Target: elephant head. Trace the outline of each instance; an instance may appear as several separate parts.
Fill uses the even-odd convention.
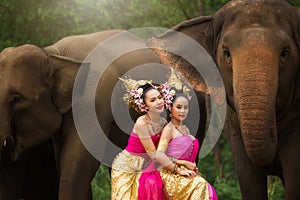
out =
[[[191,84],[194,88],[205,91],[212,91],[204,86],[202,78],[192,71],[193,67],[179,56],[162,49],[179,49],[184,46],[175,32],[180,32],[190,37],[203,46],[212,57],[217,65],[224,82],[228,106],[236,112],[245,148],[250,159],[256,164],[265,165],[273,160],[277,149],[278,139],[278,124],[276,119],[292,106],[299,104],[299,84],[296,79],[300,80],[299,72],[300,18],[299,10],[284,1],[276,1],[268,0],[262,1],[244,0],[233,0],[223,7],[212,16],[204,16],[181,23],[161,36],[149,39],[148,46],[159,55],[164,64],[172,65],[185,76],[187,80],[192,80]]]
[[[73,60],[64,58],[57,56],[48,56],[44,50],[33,45],[24,45],[20,47],[5,49],[1,52],[0,63],[0,77],[1,87],[0,91],[1,97],[0,103],[1,111],[0,133],[1,151],[5,151],[9,153],[11,159],[15,160],[22,153],[30,147],[40,144],[48,139],[60,130],[62,119],[62,115],[68,111],[71,107],[71,93],[76,73],[82,63]]]

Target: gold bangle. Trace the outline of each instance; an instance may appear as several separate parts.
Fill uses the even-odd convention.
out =
[[[177,174],[177,170],[178,166],[177,164],[174,164],[173,173],[176,174]]]
[[[176,173],[175,169],[176,171],[176,165],[175,163],[172,171],[174,173]]]
[[[175,162],[175,158],[173,157],[169,157],[172,162],[174,163]]]

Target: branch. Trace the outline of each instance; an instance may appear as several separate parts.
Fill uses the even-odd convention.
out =
[[[179,1],[181,0],[177,0],[175,1],[179,4],[180,8],[180,9],[185,17],[187,18],[185,19],[191,19],[191,18],[188,14],[183,8],[183,6],[181,2]]]
[[[198,0],[198,8],[199,8],[198,12],[198,16],[204,16],[205,15],[205,11],[204,4],[203,0]]]
[[[175,23],[170,20],[169,21],[169,17],[165,17],[163,18],[167,23],[169,28],[172,27],[176,25],[176,23]]]
[[[201,0],[197,1],[198,3],[195,4],[197,4],[196,6],[195,6],[193,2],[194,1],[190,1],[190,6],[192,10],[192,11],[194,14],[194,16],[199,16],[199,13],[197,9],[195,8],[198,7],[199,9],[199,4],[198,4],[200,2],[198,1],[203,1]]]

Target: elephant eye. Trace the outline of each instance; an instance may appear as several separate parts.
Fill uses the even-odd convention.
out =
[[[227,64],[231,64],[231,54],[229,50],[227,49],[223,49],[223,54],[224,58],[227,63]]]
[[[289,48],[285,48],[281,51],[280,56],[280,63],[283,64],[287,61],[289,56],[290,50]]]
[[[10,106],[13,107],[14,107],[18,104],[23,100],[23,97],[22,96],[18,94],[14,94],[11,98],[9,102]]]

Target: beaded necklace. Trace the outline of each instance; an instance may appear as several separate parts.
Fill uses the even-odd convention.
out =
[[[175,129],[182,135],[188,135],[188,131],[186,126],[184,125],[178,125],[174,124],[174,123],[171,119],[171,122]]]
[[[159,122],[153,122],[149,115],[147,115],[149,121],[149,125],[154,135],[155,134],[160,133],[160,132],[162,129],[165,123],[162,117],[161,116]]]

